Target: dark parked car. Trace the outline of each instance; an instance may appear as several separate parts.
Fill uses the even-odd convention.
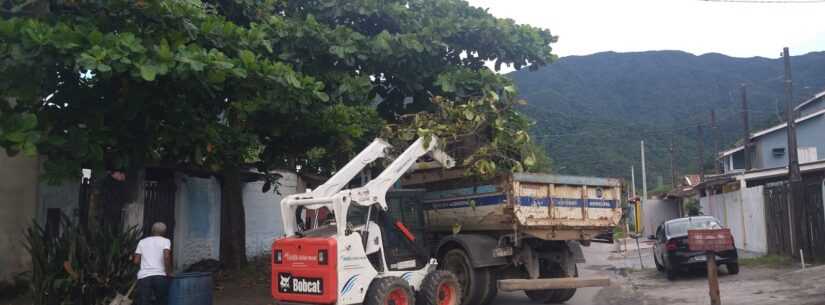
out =
[[[687,238],[688,229],[710,229],[723,228],[716,218],[709,216],[697,216],[670,220],[662,224],[657,228],[656,235],[650,235],[649,239],[655,240],[654,251],[654,259],[657,269],[666,273],[668,279],[673,279],[682,271],[695,268],[706,268],[706,252],[693,252],[689,250]],[[739,270],[737,251],[735,249],[717,253],[715,258],[718,265],[725,265],[729,274],[737,274]]]

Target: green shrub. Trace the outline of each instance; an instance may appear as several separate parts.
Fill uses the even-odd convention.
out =
[[[63,217],[60,233],[58,237],[51,237],[42,226],[35,223],[26,231],[26,247],[32,257],[31,289],[34,305],[88,305],[105,304],[119,291],[124,292],[135,280],[137,268],[131,261],[131,256],[141,235],[137,227],[124,230],[118,227],[101,227],[88,230],[74,224],[67,217]]]

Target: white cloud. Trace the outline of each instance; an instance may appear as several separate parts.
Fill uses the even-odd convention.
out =
[[[605,51],[625,52],[655,50],[681,50],[697,54],[715,52],[738,57],[758,56],[776,58],[785,46],[789,47],[792,54],[802,54],[825,49],[825,3],[740,3],[693,0],[468,0],[471,5],[487,8],[497,17],[512,18],[517,22],[549,29],[555,35],[559,35],[559,42],[553,46],[555,53],[561,56],[590,54]]]

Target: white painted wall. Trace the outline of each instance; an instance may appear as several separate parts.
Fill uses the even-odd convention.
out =
[[[657,227],[664,222],[672,219],[679,218],[679,206],[678,202],[671,200],[649,199],[642,202],[642,214],[644,231],[644,235],[646,236],[655,234]]]
[[[294,194],[297,192],[304,192],[303,186],[299,182],[299,178],[295,173],[285,172],[277,172],[283,176],[279,181],[280,185],[277,193],[272,190],[266,193],[262,192],[263,182],[252,182],[245,185],[243,191],[243,197],[246,219],[246,252],[248,257],[253,257],[263,255],[270,252],[272,243],[274,239],[283,235],[283,228],[281,217],[280,203],[283,196]]]
[[[176,180],[177,188],[175,204],[175,238],[173,247],[174,265],[175,270],[181,270],[196,262],[205,259],[219,259],[220,241],[220,202],[221,198],[220,185],[214,177],[208,179],[176,174]]]
[[[737,248],[758,254],[765,254],[767,250],[766,226],[764,212],[764,203],[763,186],[747,188],[738,191],[713,195],[700,198],[700,202],[703,214],[713,216],[720,220],[724,225],[730,228],[735,240],[735,244]]]

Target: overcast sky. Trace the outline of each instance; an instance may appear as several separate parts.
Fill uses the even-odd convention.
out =
[[[789,46],[792,55],[825,50],[825,2],[807,3],[756,3],[711,2],[699,0],[468,0],[472,5],[487,8],[494,16],[514,19],[518,23],[524,23],[548,29],[555,35],[559,36],[559,42],[553,46],[555,54],[562,56],[573,55],[584,55],[605,51],[621,52],[655,50],[681,50],[697,54],[715,52],[738,57],[758,56],[777,58],[783,46]],[[788,0],[811,2],[811,0]]]

